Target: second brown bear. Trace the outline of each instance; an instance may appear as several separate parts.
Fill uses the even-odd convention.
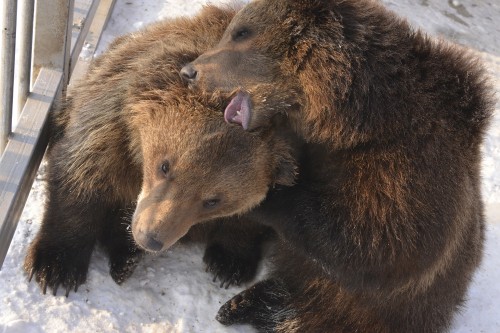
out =
[[[260,221],[275,228],[284,245],[270,278],[239,294],[222,308],[218,318],[225,324],[250,323],[267,332],[335,332],[406,333],[441,332],[450,327],[452,318],[462,304],[472,277],[481,259],[485,228],[481,195],[480,167],[481,143],[493,106],[484,72],[476,59],[459,47],[433,40],[410,26],[375,0],[257,0],[251,2],[235,16],[218,44],[180,72],[186,80],[203,91],[235,93],[225,112],[226,120],[249,130],[265,127],[276,114],[287,114],[295,131],[308,142],[297,186],[271,192],[267,200],[252,214]]]

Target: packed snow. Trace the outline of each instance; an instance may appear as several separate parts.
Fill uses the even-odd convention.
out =
[[[225,289],[220,287],[205,270],[202,258],[204,248],[202,244],[179,244],[162,255],[145,257],[130,279],[119,287],[109,276],[107,259],[99,249],[93,254],[87,282],[67,298],[63,296],[42,295],[36,283],[28,283],[22,265],[28,245],[38,230],[42,215],[44,198],[43,165],[35,182],[0,274],[0,333],[131,332],[254,332],[253,328],[246,326],[224,327],[214,319],[217,310],[227,300],[251,284]],[[492,78],[497,94],[500,90],[500,27],[497,21],[500,16],[500,4],[494,1],[452,0],[383,0],[388,7],[409,19],[411,23],[437,37],[452,40],[472,48],[483,58]],[[488,223],[487,238],[483,263],[474,280],[469,292],[469,299],[461,313],[456,316],[451,333],[500,332],[500,267],[497,256],[500,252],[500,107],[498,103],[495,118],[484,142],[483,189]],[[199,10],[205,1],[161,0],[117,0],[112,16],[103,36],[98,52],[102,52],[110,41],[116,36],[136,30],[153,21],[183,15],[192,15]],[[262,279],[266,271],[264,262],[256,279]],[[223,2],[213,0],[214,5]]]

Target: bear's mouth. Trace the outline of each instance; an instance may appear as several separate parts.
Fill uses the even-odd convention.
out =
[[[232,99],[226,108],[224,112],[224,118],[227,123],[233,123],[241,125],[243,129],[247,130],[249,126],[251,115],[251,106],[250,97],[248,93],[241,91],[239,91]]]

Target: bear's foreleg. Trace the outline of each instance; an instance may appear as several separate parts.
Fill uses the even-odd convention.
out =
[[[103,208],[98,205],[77,205],[71,206],[52,197],[49,202],[40,231],[29,248],[24,264],[24,268],[28,274],[30,280],[34,277],[41,287],[44,295],[49,287],[55,296],[60,286],[66,290],[66,297],[72,289],[76,291],[81,284],[85,282],[90,259],[97,237],[100,222],[103,215]]]
[[[66,192],[57,177],[49,177],[48,186],[48,197],[44,216],[40,230],[36,237],[30,246],[24,263],[24,267],[30,280],[34,277],[41,287],[44,294],[49,287],[55,296],[59,287],[64,288],[67,296],[72,289],[76,291],[78,287],[86,281],[87,274],[90,258],[98,236],[101,231],[103,219],[106,215],[108,207],[96,198],[89,201],[76,199],[71,193]]]
[[[99,240],[109,256],[110,274],[116,283],[120,284],[130,277],[144,253],[144,252],[137,247],[132,237],[130,226],[130,217],[133,212],[134,206],[127,208],[117,208],[110,210],[106,219],[101,236]]]

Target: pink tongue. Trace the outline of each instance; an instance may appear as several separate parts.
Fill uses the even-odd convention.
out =
[[[226,108],[224,114],[224,118],[227,123],[235,123],[241,125],[243,129],[247,130],[249,126],[251,112],[250,105],[250,96],[246,93],[241,91],[236,94]]]

